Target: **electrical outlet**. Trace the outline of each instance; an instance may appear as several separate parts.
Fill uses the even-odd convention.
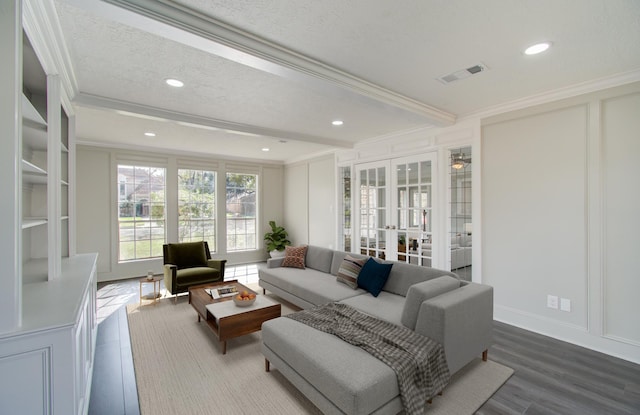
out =
[[[571,310],[571,301],[570,299],[562,298],[560,300],[560,309],[561,311],[570,312]]]
[[[558,296],[550,295],[548,295],[547,298],[547,307],[549,308],[558,309],[559,303],[559,301]]]

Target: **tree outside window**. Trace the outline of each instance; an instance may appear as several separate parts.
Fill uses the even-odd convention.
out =
[[[179,222],[178,233],[179,242],[185,242],[206,241],[211,251],[216,252],[216,172],[199,170],[178,169],[178,218]]]
[[[252,250],[257,248],[256,204],[257,190],[257,175],[253,174],[226,173],[226,212],[227,234],[227,252]]]
[[[165,215],[166,197],[165,168],[127,165],[118,165],[118,229],[119,261],[125,261],[148,258],[161,257],[166,234],[165,229]]]

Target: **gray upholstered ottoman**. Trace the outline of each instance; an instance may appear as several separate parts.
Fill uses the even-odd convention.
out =
[[[262,351],[267,361],[271,363],[325,414],[397,414],[403,410],[395,372],[388,366],[362,349],[351,345],[330,334],[325,333],[288,318],[282,317],[265,322],[262,327]]]

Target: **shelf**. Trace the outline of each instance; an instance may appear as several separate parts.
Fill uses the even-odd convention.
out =
[[[47,183],[47,177],[46,175],[27,173],[26,171],[23,175],[23,183],[26,184],[42,184],[46,185]]]
[[[42,175],[46,176],[47,172],[43,169],[30,162],[23,159],[22,162],[22,169],[23,173],[30,174]]]
[[[25,95],[23,93],[22,98],[22,112],[23,120],[25,120],[36,125],[46,128],[47,123],[44,119]]]
[[[22,229],[26,229],[30,228],[47,224],[47,220],[46,218],[34,217],[29,217],[27,218],[23,218],[22,225]]]
[[[35,127],[24,124],[23,127],[23,144],[27,147],[36,150],[47,150],[47,132],[46,128]]]

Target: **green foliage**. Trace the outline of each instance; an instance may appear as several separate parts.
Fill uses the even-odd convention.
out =
[[[291,245],[291,242],[287,239],[288,235],[287,231],[281,226],[276,225],[275,221],[270,221],[269,224],[271,228],[271,232],[265,233],[264,238],[266,245],[267,251],[271,252],[272,250],[283,251],[286,246]]]

